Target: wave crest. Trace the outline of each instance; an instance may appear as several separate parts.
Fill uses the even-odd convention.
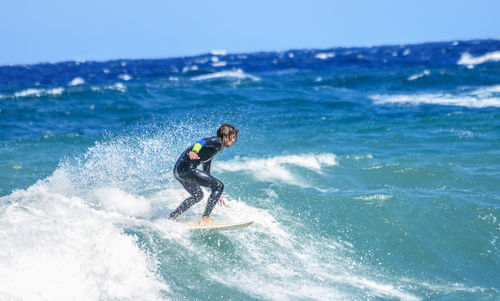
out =
[[[224,71],[207,74],[192,77],[191,80],[194,81],[200,81],[217,79],[224,78],[245,79],[250,79],[254,81],[259,81],[260,79],[261,78],[246,73],[241,69],[237,69],[233,71]]]
[[[255,178],[268,181],[278,180],[290,184],[301,186],[307,186],[298,177],[293,174],[289,168],[293,166],[304,168],[320,173],[322,168],[325,166],[333,166],[338,164],[337,162],[336,155],[329,153],[323,153],[321,154],[304,154],[279,156],[268,158],[239,158],[228,161],[216,163],[218,169],[225,171],[236,172],[241,171],[250,172]]]
[[[488,62],[495,62],[500,61],[500,51],[494,51],[480,56],[474,57],[468,53],[463,53],[460,59],[457,63],[457,64],[462,65],[475,65],[482,64]]]

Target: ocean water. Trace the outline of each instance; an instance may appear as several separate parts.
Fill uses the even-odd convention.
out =
[[[500,40],[479,40],[356,48],[309,49],[233,54],[217,51],[193,57],[152,60],[117,60],[102,62],[64,62],[0,67],[0,300],[500,300]],[[225,183],[226,207],[216,206],[212,218],[219,222],[256,221],[245,230],[209,233],[188,231],[185,226],[165,218],[187,195],[171,172],[180,151],[201,137],[212,136],[222,123],[232,123],[241,130],[237,144],[216,156],[211,173]],[[204,200],[180,217],[185,221],[198,221],[204,209]]]

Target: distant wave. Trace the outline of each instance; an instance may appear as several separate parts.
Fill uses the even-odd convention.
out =
[[[47,89],[39,88],[41,89],[32,88],[26,89],[9,94],[0,95],[0,99],[11,99],[35,97],[44,97],[59,96],[65,93],[75,93],[75,89],[71,87],[67,88],[58,87],[54,88]],[[122,83],[118,82],[112,85],[98,86],[91,86],[90,90],[95,92],[107,90],[125,92],[127,91],[127,87]]]
[[[62,94],[65,90],[64,88],[58,87],[59,88],[45,89],[39,89],[31,88],[17,92],[14,93],[9,95],[0,95],[0,99],[5,98],[13,98],[32,97],[53,96],[57,96]]]
[[[132,79],[132,77],[130,75],[126,74],[122,74],[118,76],[119,78],[125,81],[128,81]]]
[[[424,70],[424,71],[413,75],[408,78],[409,81],[412,81],[426,76],[430,75],[430,71],[428,70]]]
[[[222,56],[227,55],[227,51],[225,50],[212,50],[211,53],[213,55],[220,55]]]
[[[80,77],[77,77],[75,78],[67,85],[72,86],[73,86],[85,84],[85,80],[84,79]]]
[[[427,104],[431,104],[455,106],[460,106],[472,108],[500,107],[500,85],[490,87],[480,88],[467,93],[454,94],[448,93],[435,93],[413,94],[380,95],[373,95],[369,97],[377,104],[403,103],[416,105]]]
[[[325,60],[329,58],[333,58],[337,55],[333,52],[328,52],[326,53],[317,53],[315,56],[315,58]]]
[[[259,81],[260,79],[261,78],[246,73],[242,70],[240,69],[236,69],[238,70],[230,71],[224,71],[207,74],[192,77],[191,80],[194,81],[199,81],[216,79],[223,78],[247,79],[250,79],[255,81]]]
[[[497,51],[493,52],[487,53],[481,56],[475,57],[474,57],[468,53],[463,53],[458,63],[460,65],[475,65],[482,64],[488,62],[495,62],[500,61],[500,51]]]
[[[127,87],[122,83],[119,82],[112,85],[100,86],[92,86],[91,89],[93,91],[114,90],[115,91],[125,92],[127,91]]]

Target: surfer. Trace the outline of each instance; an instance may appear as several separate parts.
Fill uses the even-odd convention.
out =
[[[216,224],[209,217],[218,200],[221,205],[225,205],[225,200],[221,197],[224,186],[222,182],[214,177],[210,173],[211,163],[214,156],[225,147],[229,147],[234,144],[237,140],[239,130],[230,124],[223,124],[217,131],[217,135],[212,137],[201,139],[184,151],[178,159],[175,165],[173,172],[175,177],[191,195],[191,196],[183,201],[169,216],[170,219],[175,219],[193,205],[203,199],[203,192],[199,186],[209,187],[211,191],[204,213],[199,223],[202,225]],[[196,168],[203,162],[203,171]]]

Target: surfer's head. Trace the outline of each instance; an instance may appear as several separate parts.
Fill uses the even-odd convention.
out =
[[[239,130],[232,125],[230,124],[223,124],[217,131],[217,136],[220,138],[223,143],[223,147],[228,147],[237,142],[238,134]]]

